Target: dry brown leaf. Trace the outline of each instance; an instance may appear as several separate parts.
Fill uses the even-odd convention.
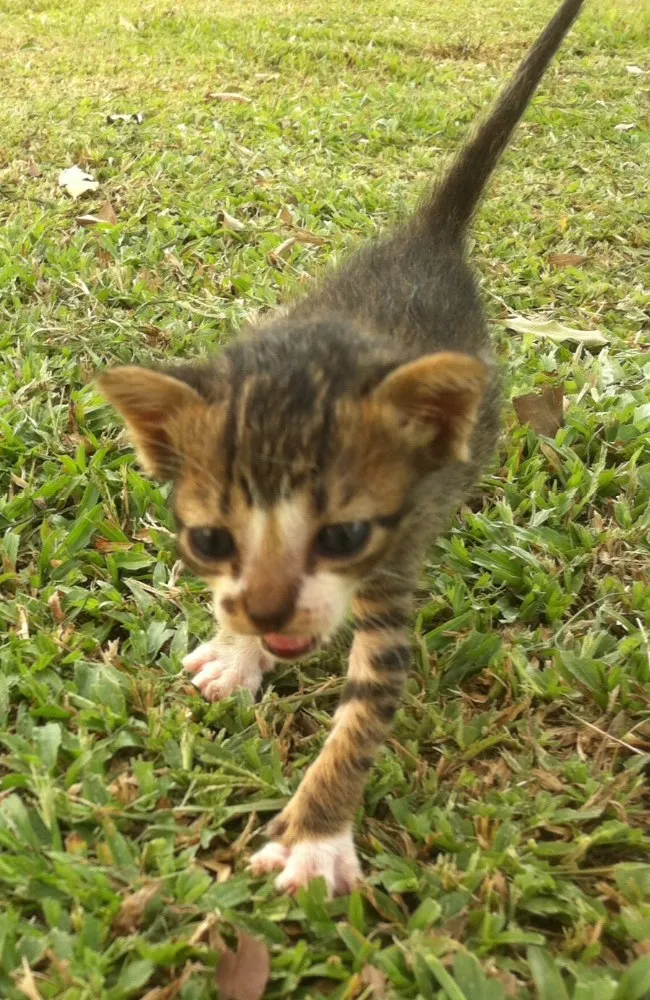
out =
[[[16,983],[16,987],[30,1000],[43,1000],[42,996],[36,986],[35,980],[27,958],[23,956],[22,963],[23,975]]]
[[[232,866],[220,861],[209,859],[201,859],[199,862],[202,867],[216,875],[216,882],[220,884],[228,880],[232,874]]]
[[[276,248],[268,253],[268,258],[271,263],[276,266],[282,263],[282,255],[295,245],[296,241],[295,237],[289,237]]]
[[[106,200],[102,205],[96,216],[102,221],[114,225],[117,223],[117,215],[110,201]]]
[[[295,221],[292,213],[288,207],[284,206],[281,210],[280,215],[281,220],[285,225],[293,227],[295,223]]]
[[[233,231],[239,232],[245,229],[245,224],[224,210],[221,211],[223,229],[224,228]]]
[[[540,768],[538,769],[533,769],[531,773],[535,776],[542,788],[555,793],[559,793],[566,790],[566,785],[553,773]]]
[[[96,214],[86,214],[76,217],[77,224],[83,227],[89,227],[97,225],[106,224],[115,225],[117,222],[117,217],[115,212],[111,203],[107,199]]]
[[[381,1000],[387,995],[387,979],[383,972],[370,964],[366,964],[361,971],[360,978],[363,985],[372,988],[372,996]]]
[[[270,973],[270,961],[268,949],[264,942],[240,930],[238,934],[238,944],[236,952],[227,949],[221,955],[216,972],[216,981],[222,1000],[259,1000],[263,997]]]
[[[101,552],[106,553],[124,551],[128,551],[133,548],[133,542],[115,542],[99,537],[94,540],[94,546]]]
[[[550,266],[558,269],[560,268],[575,267],[579,266],[587,261],[588,257],[579,254],[571,253],[557,253],[549,255],[548,262]]]
[[[75,220],[80,227],[86,228],[101,224],[102,220],[101,220],[96,216],[92,214],[86,214],[78,216]]]
[[[42,173],[39,167],[34,161],[30,159],[27,169],[29,174],[32,178],[36,178],[41,177]]]
[[[609,340],[598,330],[585,331],[568,327],[555,320],[530,320],[520,315],[513,315],[502,321],[507,328],[524,335],[530,334],[559,343],[569,342],[598,347],[606,345]]]
[[[217,101],[247,104],[252,103],[252,99],[240,93],[234,92],[210,92],[207,96],[208,99]]]
[[[542,392],[526,394],[513,399],[513,404],[519,420],[521,424],[528,424],[536,433],[549,437],[554,437],[558,429],[562,426],[564,394],[562,387],[547,387]]]
[[[134,933],[142,926],[146,908],[159,892],[161,887],[160,883],[154,883],[140,889],[124,898],[117,914],[113,921],[112,928],[114,934],[124,936]]]
[[[139,792],[139,783],[137,778],[133,775],[123,771],[108,787],[108,791],[122,805],[126,805],[130,804],[138,798]]]
[[[297,242],[316,245],[324,245],[329,242],[326,238],[305,229],[294,228],[294,238]]]
[[[161,986],[155,987],[147,992],[142,998],[142,1000],[176,1000],[180,992],[190,979],[194,972],[199,970],[203,967],[198,963],[191,963],[187,962],[180,977],[175,979],[165,986]]]
[[[50,597],[47,602],[51,612],[56,622],[60,623],[65,620],[66,616],[61,605],[61,596],[59,591],[57,589]]]

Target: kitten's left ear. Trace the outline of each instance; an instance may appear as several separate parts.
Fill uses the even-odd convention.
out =
[[[435,444],[460,461],[466,462],[470,459],[469,441],[477,419],[479,405],[486,388],[488,376],[487,366],[475,357],[455,352],[442,352],[425,356],[397,368],[387,376],[375,391],[375,399],[384,405],[388,404],[413,443],[419,446]]]
[[[174,432],[180,412],[188,407],[205,407],[205,401],[192,387],[177,378],[158,372],[134,366],[112,368],[97,379],[98,387],[124,419],[139,458],[146,472],[161,479],[172,478],[177,465],[178,455]]]

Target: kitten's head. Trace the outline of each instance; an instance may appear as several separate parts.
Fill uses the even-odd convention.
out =
[[[474,357],[456,353],[438,353],[408,361],[347,326],[330,321],[292,329],[287,323],[257,337],[235,341],[214,363],[157,371],[133,367],[115,368],[99,378],[100,387],[125,420],[141,462],[149,474],[172,481],[178,545],[185,562],[212,587],[216,618],[232,632],[258,635],[272,654],[289,659],[303,656],[341,624],[353,593],[405,539],[399,533],[421,479],[442,463],[467,460],[469,441],[486,383],[486,367]]]

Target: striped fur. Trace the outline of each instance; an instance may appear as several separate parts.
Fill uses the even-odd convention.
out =
[[[350,656],[348,675],[332,730],[319,757],[306,774],[296,794],[286,810],[270,824],[269,834],[287,844],[333,836],[351,823],[361,802],[366,778],[399,706],[408,670],[412,643],[407,614],[403,606],[393,606],[388,600],[381,606],[375,601],[367,602],[360,596],[353,602],[357,627]]]

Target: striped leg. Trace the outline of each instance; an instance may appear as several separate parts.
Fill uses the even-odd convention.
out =
[[[356,629],[350,656],[348,675],[332,730],[319,757],[309,769],[291,802],[269,828],[275,839],[252,858],[252,868],[258,872],[283,869],[276,883],[281,890],[295,891],[317,876],[325,877],[330,894],[348,891],[361,875],[352,837],[352,825],[355,813],[361,802],[368,772],[385,737],[400,701],[410,659],[409,603],[402,595],[391,600],[358,596],[353,604],[356,620]]]

